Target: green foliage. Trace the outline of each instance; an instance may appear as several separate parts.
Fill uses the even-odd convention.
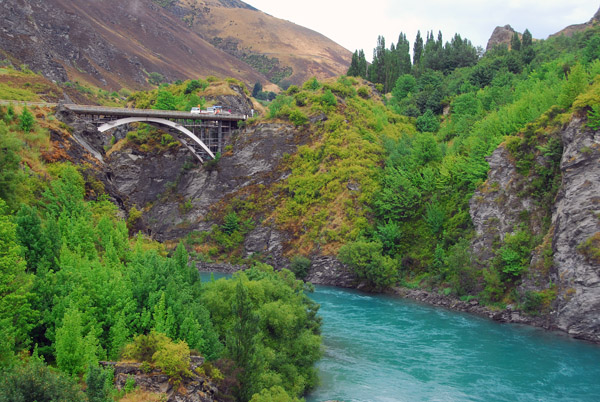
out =
[[[0,296],[0,325],[3,344],[1,348],[3,352],[13,353],[26,348],[30,342],[29,332],[33,327],[33,323],[37,314],[32,308],[31,303],[33,296],[30,292],[32,288],[32,276],[26,273],[26,262],[22,257],[22,249],[17,242],[16,226],[8,214],[7,207],[4,201],[0,198]]]
[[[577,250],[581,253],[591,262],[596,263],[600,263],[600,232],[597,232],[577,246]]]
[[[316,384],[316,372],[312,364],[320,358],[320,321],[316,314],[319,307],[306,296],[304,283],[296,280],[290,271],[273,272],[272,267],[260,264],[248,270],[236,273],[231,280],[220,280],[206,284],[201,300],[208,308],[221,338],[225,340],[227,356],[233,359],[239,369],[238,379],[240,383],[237,394],[239,400],[248,400],[255,394],[275,386],[280,386],[290,395],[299,396]]]
[[[315,91],[322,87],[321,86],[321,85],[316,78],[317,77],[313,77],[307,81],[303,84],[303,89]]]
[[[311,266],[311,260],[304,256],[296,255],[291,258],[290,263],[290,269],[298,279],[304,279],[308,273]]]
[[[4,121],[0,121],[0,148],[3,152],[0,152],[0,198],[4,199],[12,209],[18,207],[17,202],[18,189],[24,180],[23,173],[19,166],[21,159],[19,155],[19,151],[24,144],[18,137],[14,131],[8,128]],[[8,113],[4,118],[7,120]]]
[[[289,117],[290,121],[296,126],[301,126],[307,123],[308,121],[308,117],[298,109],[294,109],[290,112]]]
[[[22,112],[19,118],[19,128],[25,132],[29,132],[33,129],[34,121],[34,117],[31,113],[27,108],[28,107],[24,107]]]
[[[31,358],[21,363],[11,370],[2,373],[2,381],[0,381],[0,402],[26,401],[49,402],[57,401],[72,402],[79,402],[86,400],[85,397],[76,381],[54,370],[35,358]]]
[[[528,266],[531,259],[532,241],[531,235],[525,230],[520,230],[512,234],[507,234],[504,239],[504,245],[497,251],[498,261],[498,268],[510,279],[521,276],[527,269]]]
[[[291,396],[287,393],[283,387],[279,386],[274,386],[268,389],[264,389],[259,393],[254,394],[250,400],[250,402],[300,402],[300,399]]]
[[[320,99],[320,103],[325,106],[328,107],[335,107],[337,104],[337,100],[330,89],[327,89],[323,94]]]
[[[153,85],[157,85],[157,86],[166,81],[163,75],[157,72],[151,72],[148,76],[148,82]],[[167,1],[171,2],[173,0],[161,0],[163,1]]]
[[[382,250],[383,246],[378,242],[369,242],[361,240],[355,242],[349,243],[341,247],[338,256],[341,261],[351,267],[358,278],[364,279],[372,286],[382,289],[395,285],[397,278],[397,266],[395,261],[388,256],[383,256]]]
[[[550,311],[552,304],[556,298],[557,294],[556,289],[553,285],[553,287],[539,291],[527,291],[524,296],[524,301],[523,299],[522,306],[523,310],[532,315],[539,315],[547,313]]]
[[[158,92],[156,101],[152,109],[165,110],[176,110],[176,99],[174,95],[170,91],[163,89],[159,89]]]
[[[600,104],[594,104],[588,112],[587,117],[588,117],[587,126],[594,130],[599,130],[600,128]]]
[[[139,335],[134,338],[133,342],[126,345],[123,354],[126,359],[130,359],[135,361],[152,363],[164,373],[176,381],[181,380],[183,376],[189,374],[190,351],[186,342],[182,341],[174,342],[163,333],[153,331],[146,335]]]
[[[109,396],[114,375],[112,369],[105,369],[95,366],[90,365],[85,375],[86,393],[89,402],[106,402],[110,401]]]

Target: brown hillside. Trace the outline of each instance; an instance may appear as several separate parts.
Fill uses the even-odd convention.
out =
[[[288,80],[298,83],[313,75],[321,78],[344,73],[350,60],[350,53],[321,35],[291,23],[271,17],[240,1],[230,0],[200,2],[193,0],[176,1],[167,9],[150,0],[12,0],[0,3],[0,59],[7,59],[16,65],[27,64],[32,70],[43,73],[47,78],[59,82],[79,80],[110,90],[126,87],[135,89],[148,88],[148,75],[153,72],[161,73],[168,81],[213,76],[238,78],[250,86],[259,80],[264,85],[273,80],[244,61],[257,60],[275,65],[263,70],[273,76],[284,76],[294,72]],[[251,49],[253,53],[246,59],[231,51],[226,52],[211,44],[216,37],[239,40],[239,50]]]
[[[262,72],[274,81],[279,82],[276,78],[296,84],[303,82],[312,76],[324,78],[345,74],[352,56],[351,52],[322,35],[316,32],[288,21],[276,18],[237,1],[235,6],[226,1],[178,0],[168,9],[179,14],[184,21],[208,41],[231,54],[248,61],[250,65],[257,66],[256,57],[263,55],[275,62],[279,61],[272,78],[267,70],[272,66],[258,63],[263,68]],[[277,77],[277,72],[288,67],[290,75]]]
[[[20,63],[27,63],[34,71],[41,71],[45,76],[58,81],[83,80],[108,89],[118,89],[123,86],[138,88],[147,87],[147,74],[158,71],[169,80],[195,78],[212,74],[223,77],[232,76],[250,82],[266,80],[263,76],[248,68],[246,64],[215,48],[182,24],[180,20],[149,0],[135,0],[124,2],[117,0],[84,1],[58,0],[30,1],[26,0],[15,0],[0,3],[0,11],[5,16],[0,23],[0,48],[7,58]]]

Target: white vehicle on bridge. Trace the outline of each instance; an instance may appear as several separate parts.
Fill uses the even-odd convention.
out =
[[[198,107],[192,107],[190,111],[191,114],[200,114],[201,112],[200,108]]]

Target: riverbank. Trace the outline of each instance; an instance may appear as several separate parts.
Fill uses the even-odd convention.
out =
[[[529,325],[551,331],[557,331],[576,338],[600,344],[596,339],[582,335],[569,334],[559,328],[553,323],[552,316],[533,316],[526,314],[510,305],[503,309],[495,309],[481,304],[476,300],[463,301],[455,297],[421,289],[413,289],[401,287],[394,287],[383,293],[416,301],[428,305],[471,314],[498,322]],[[336,259],[329,257],[320,257],[315,259],[305,280],[315,285],[332,286],[342,288],[352,288],[371,293],[362,283],[358,282],[354,276]],[[230,274],[248,268],[244,265],[235,265],[224,263],[209,263],[199,262],[195,264],[199,271],[210,272],[218,272]]]

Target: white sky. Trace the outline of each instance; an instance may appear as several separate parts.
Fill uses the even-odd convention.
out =
[[[519,32],[523,32],[527,27],[535,39],[543,39],[569,25],[586,22],[594,15],[600,5],[596,0],[367,0],[360,1],[351,0],[245,0],[245,2],[272,16],[290,21],[321,33],[349,50],[363,49],[367,58],[371,59],[373,49],[376,45],[378,35],[384,35],[388,49],[392,42],[396,43],[400,32],[405,32],[412,46],[418,29],[424,38],[426,31],[433,30],[436,38],[438,30],[442,31],[444,43],[457,33],[470,40],[476,46],[485,47],[489,38],[495,27],[509,24]]]

